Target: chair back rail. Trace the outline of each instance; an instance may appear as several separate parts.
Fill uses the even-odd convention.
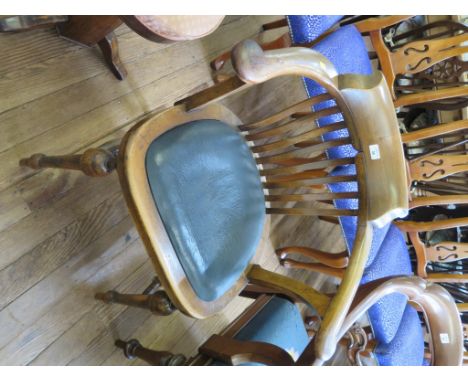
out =
[[[345,318],[361,279],[372,239],[372,225],[381,226],[398,216],[407,215],[408,201],[404,158],[400,136],[391,98],[382,75],[378,71],[371,76],[348,75],[338,76],[332,64],[318,52],[302,48],[290,48],[264,52],[257,43],[248,40],[240,43],[232,50],[233,65],[240,79],[247,83],[260,83],[279,76],[294,75],[307,77],[321,84],[337,104],[338,110],[334,108],[327,112],[334,113],[340,110],[351,137],[327,142],[314,141],[312,137],[318,138],[320,133],[308,133],[292,138],[284,145],[280,141],[254,146],[253,151],[259,153],[268,152],[269,156],[258,156],[257,163],[264,165],[276,164],[278,169],[284,164],[294,167],[303,163],[294,159],[298,153],[322,150],[333,145],[352,144],[358,153],[354,160],[356,176],[316,176],[315,172],[300,171],[296,174],[289,172],[286,177],[266,175],[264,185],[267,190],[283,188],[305,188],[315,184],[350,181],[358,182],[359,210],[350,210],[287,208],[273,208],[266,210],[271,213],[307,213],[340,216],[353,214],[358,216],[358,227],[352,254],[337,293],[327,307],[320,329],[314,341],[313,349],[304,355],[303,361],[314,359],[316,364],[321,364],[333,355],[339,340],[338,332]],[[299,110],[294,107],[245,127],[249,135],[288,129],[287,124],[296,122],[286,120]],[[380,183],[382,173],[386,174],[390,187],[381,187]],[[305,159],[305,163],[317,163],[315,159]],[[270,150],[287,150],[271,155]],[[377,147],[378,154],[373,153],[370,146]],[[285,120],[280,127],[272,125]],[[315,103],[309,99],[308,107]]]

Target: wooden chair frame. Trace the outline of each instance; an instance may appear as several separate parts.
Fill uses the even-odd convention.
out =
[[[215,118],[237,126],[239,122],[233,114],[218,105],[211,105],[199,110],[184,111],[182,106],[177,106],[137,125],[129,131],[121,144],[116,164],[126,201],[164,288],[177,308],[194,317],[201,318],[214,314],[224,306],[249,283],[274,290],[313,306],[323,318],[322,324],[314,341],[315,362],[320,365],[334,354],[339,338],[339,332],[359,285],[370,248],[373,226],[382,226],[397,217],[405,216],[408,208],[408,199],[404,167],[405,163],[398,126],[391,102],[391,97],[381,73],[377,72],[371,76],[349,75],[338,76],[332,64],[320,54],[308,49],[295,48],[264,52],[256,42],[247,40],[237,45],[233,52],[233,62],[239,77],[243,83],[257,84],[279,76],[290,75],[304,76],[314,79],[324,86],[335,100],[344,118],[351,135],[350,141],[359,152],[356,158],[357,180],[359,187],[359,210],[332,211],[333,216],[342,214],[358,216],[358,229],[351,259],[337,293],[332,299],[293,279],[270,272],[254,264],[250,265],[232,289],[215,301],[207,303],[197,298],[185,277],[154,204],[146,176],[144,162],[147,147],[157,136],[180,124],[198,119]],[[110,294],[100,297],[106,300],[144,307],[154,306],[150,296],[135,296],[131,298]],[[307,214],[320,215],[324,209],[267,208],[267,213]],[[41,157],[42,165],[33,161],[34,156],[28,160],[22,160],[20,164],[38,167],[63,167],[63,157],[60,164],[52,157]],[[240,127],[246,132],[259,125],[267,126],[274,120],[282,120],[293,108],[255,124]],[[299,173],[299,179],[312,179],[314,184],[328,182],[328,178],[317,178]],[[285,141],[295,150],[311,146],[306,139],[303,146],[296,142]],[[382,188],[377,182],[383,172],[389,187]],[[284,184],[288,187],[303,186],[303,180],[295,180]],[[169,303],[162,301],[163,313],[170,313]],[[378,157],[372,155],[371,146],[380,148]],[[253,154],[263,150],[257,144],[252,147]],[[258,158],[257,163],[262,164],[270,156]],[[83,170],[80,163],[71,167]],[[155,304],[161,303],[159,294]],[[290,158],[290,153],[280,155]],[[267,221],[264,228],[264,234],[268,227]],[[304,103],[310,106],[310,99]],[[205,104],[208,99],[202,97]]]

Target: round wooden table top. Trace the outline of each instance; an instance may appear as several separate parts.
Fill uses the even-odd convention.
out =
[[[142,15],[140,16],[121,16],[125,23],[138,34],[150,40],[158,42],[165,42],[191,40],[203,37],[213,32],[221,23],[225,16],[211,15],[200,15],[196,16],[186,15]]]

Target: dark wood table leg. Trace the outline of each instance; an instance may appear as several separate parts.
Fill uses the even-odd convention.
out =
[[[103,54],[104,58],[110,69],[117,79],[122,80],[126,78],[127,72],[125,68],[120,59],[119,54],[117,37],[115,36],[114,32],[111,32],[98,42],[98,44]]]
[[[57,24],[57,29],[60,36],[81,45],[91,47],[97,44],[100,48],[104,56],[106,62],[115,76],[121,81],[126,77],[127,73],[120,59],[119,55],[117,39],[113,31],[124,22],[117,16],[70,16],[69,22]]]

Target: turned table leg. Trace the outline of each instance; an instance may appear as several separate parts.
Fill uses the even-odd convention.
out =
[[[73,42],[90,47],[98,45],[102,52],[105,60],[113,73],[119,80],[123,80],[127,76],[127,72],[120,59],[118,48],[117,38],[113,32],[117,27],[121,25],[123,21],[117,16],[71,16],[68,22],[58,24],[57,28],[59,35]]]

